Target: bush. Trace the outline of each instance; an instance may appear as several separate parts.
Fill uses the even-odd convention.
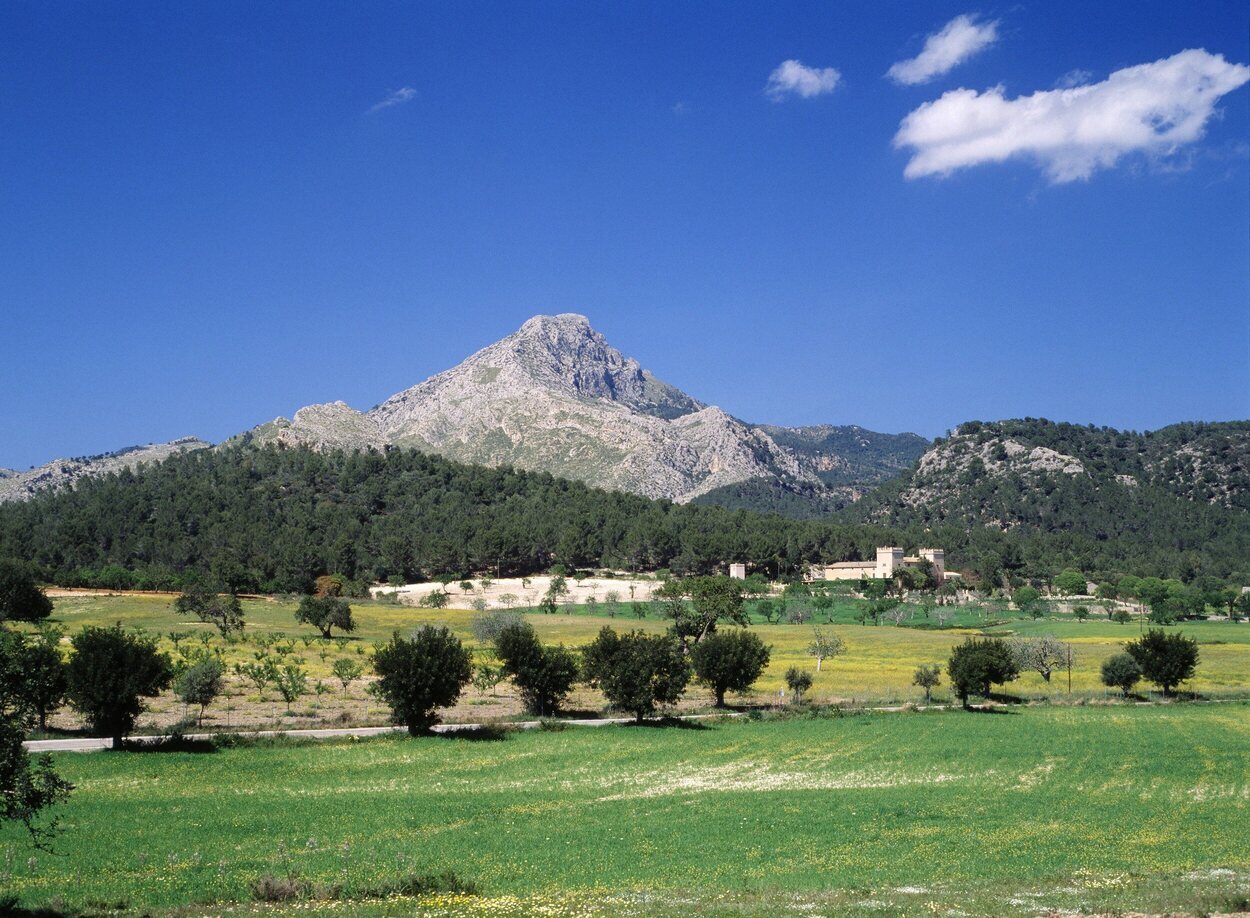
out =
[[[133,730],[136,720],[144,709],[143,697],[156,697],[173,679],[172,663],[166,654],[158,652],[154,638],[124,631],[120,623],[108,628],[87,625],[72,640],[74,651],[67,668],[68,696],[72,706],[83,715],[94,733],[113,738],[113,748],[120,748],[125,736]]]
[[[522,621],[504,628],[496,638],[496,652],[506,674],[512,678],[528,711],[534,715],[545,716],[557,713],[578,675],[578,665],[573,655],[561,645],[556,647],[543,647],[529,622]]]
[[[1121,689],[1123,695],[1127,696],[1142,676],[1142,669],[1136,659],[1128,653],[1119,653],[1105,660],[1101,667],[1101,680],[1104,685]]]
[[[525,622],[520,614],[509,611],[494,611],[475,615],[472,620],[471,627],[475,637],[481,644],[494,644],[504,629]]]
[[[198,662],[182,671],[175,682],[175,692],[178,698],[187,704],[199,705],[199,714],[196,720],[197,726],[201,724],[206,707],[220,695],[223,685],[224,666],[220,660],[210,657]]]
[[[1126,652],[1136,660],[1145,679],[1158,685],[1165,695],[1171,695],[1174,688],[1194,675],[1199,657],[1197,641],[1180,633],[1169,634],[1159,629],[1150,629],[1139,640],[1126,644]]]
[[[802,697],[811,687],[813,683],[813,677],[810,672],[792,666],[785,672],[785,680],[792,693],[793,700],[796,704],[802,702]]]
[[[691,650],[691,658],[697,678],[714,692],[716,707],[723,707],[726,691],[745,692],[757,680],[770,659],[770,648],[753,632],[741,628],[728,631],[710,633]]]
[[[426,608],[441,609],[447,607],[449,600],[449,595],[443,590],[433,590],[422,597],[419,601],[419,606]]]
[[[992,684],[1001,684],[1016,678],[1019,673],[1015,657],[1006,642],[995,638],[969,638],[953,649],[947,668],[952,687],[962,703],[967,708],[969,695],[989,696]]]
[[[1061,593],[1067,595],[1085,595],[1087,591],[1087,582],[1084,574],[1078,571],[1068,569],[1055,576],[1054,580],[1055,588]]]
[[[940,666],[936,664],[923,664],[914,671],[912,684],[923,688],[925,692],[925,700],[926,704],[931,702],[931,695],[932,689],[940,685]]]
[[[445,627],[426,625],[410,639],[402,639],[396,631],[390,642],[377,648],[373,659],[375,671],[379,677],[373,691],[391,707],[394,722],[406,726],[411,736],[426,733],[438,720],[435,709],[453,705],[472,676],[471,656],[459,640]]]
[[[583,665],[584,676],[588,682],[601,688],[608,700],[616,707],[634,714],[636,720],[641,721],[661,704],[673,704],[679,699],[689,680],[690,666],[677,639],[670,634],[652,635],[637,630],[621,636],[606,625],[584,652]]]

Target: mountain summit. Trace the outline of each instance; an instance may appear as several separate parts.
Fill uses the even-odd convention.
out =
[[[828,448],[832,438],[803,436],[804,429],[765,428],[744,423],[662,381],[609,344],[582,314],[531,317],[514,333],[468,357],[464,362],[398,394],[363,414],[340,402],[303,408],[289,421],[281,417],[248,433],[251,440],[321,447],[407,446],[469,463],[514,466],[569,477],[607,488],[685,501],[753,481],[755,489],[792,491],[840,502],[859,496],[853,481],[829,481],[828,471],[863,466],[862,455],[838,456]],[[925,440],[903,434],[898,462],[905,467],[924,449]],[[823,431],[857,431],[858,435],[842,438],[853,455],[862,436],[894,439],[855,428],[819,428]],[[893,471],[896,463],[870,463],[864,482],[873,484]],[[770,432],[785,433],[785,446]]]

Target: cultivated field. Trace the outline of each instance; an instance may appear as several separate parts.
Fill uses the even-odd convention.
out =
[[[197,904],[213,915],[251,899],[250,884],[267,874],[348,897],[408,875],[451,871],[479,888],[480,897],[441,896],[376,903],[328,903],[341,913],[402,914],[1031,914],[1064,910],[1232,910],[1250,894],[1250,706],[1222,705],[1027,707],[996,715],[957,712],[882,714],[815,719],[717,721],[704,728],[617,727],[507,733],[493,739],[409,738],[184,752],[59,754],[56,765],[78,788],[63,812],[65,830],[52,853],[34,852],[12,824],[0,831],[4,885],[25,904],[160,909]]]
[[[470,629],[474,610],[432,609],[365,601],[352,607],[358,630],[344,640],[327,642],[293,620],[294,602],[249,599],[243,603],[248,626],[242,643],[224,645],[212,627],[175,614],[172,596],[78,594],[57,596],[53,616],[71,635],[87,624],[123,623],[162,636],[162,646],[172,652],[171,631],[189,633],[182,646],[198,647],[201,634],[222,651],[228,665],[251,662],[266,636],[285,635],[269,650],[277,659],[277,647],[290,647],[290,655],[304,660],[311,691],[287,708],[271,686],[262,695],[233,673],[228,680],[228,695],[209,707],[204,726],[214,729],[378,724],[387,722],[387,711],[364,691],[372,643],[427,623],[445,624],[481,654]],[[971,629],[940,629],[856,624],[854,603],[842,600],[831,611],[834,623],[818,625],[843,639],[848,651],[816,672],[812,698],[815,702],[894,703],[923,700],[921,691],[911,685],[911,674],[920,663],[944,663],[952,645],[964,639]],[[1036,621],[1018,618],[984,628],[987,633],[1005,636],[1051,634],[1073,644],[1072,697],[1092,699],[1109,697],[1098,677],[1100,663],[1141,632],[1138,624],[1119,625],[1100,618],[1082,623],[1063,616]],[[1200,620],[1175,627],[1199,639],[1201,658],[1196,678],[1183,687],[1210,697],[1250,696],[1250,624]],[[814,670],[815,660],[805,653],[813,635],[811,625],[767,624],[757,618],[752,626],[773,649],[772,661],[751,695],[729,701],[761,705],[777,702],[786,668],[795,665]],[[578,646],[589,643],[601,627],[661,631],[669,624],[656,616],[641,621],[628,614],[589,614],[580,605],[552,615],[528,614],[543,641]],[[444,714],[445,721],[472,722],[520,717],[520,706],[506,682],[493,691],[466,690],[458,705]],[[1003,690],[1021,698],[1068,698],[1067,670],[1055,674],[1049,684],[1035,673],[1026,673]],[[141,725],[148,731],[165,729],[188,712],[169,692],[153,702]],[[345,657],[360,662],[366,673],[345,691],[330,673],[335,660]],[[601,712],[605,701],[599,693],[579,686],[570,699],[569,708],[586,712]],[[711,699],[706,691],[692,684],[681,707],[684,711],[706,708]],[[53,728],[74,729],[78,720],[67,710],[51,719]],[[949,700],[944,685],[935,692],[935,700]],[[321,696],[311,692],[318,680],[324,685]],[[965,610],[964,617],[981,617]]]

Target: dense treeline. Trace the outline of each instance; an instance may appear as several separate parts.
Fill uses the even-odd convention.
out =
[[[541,572],[557,561],[572,566],[604,565],[639,570],[667,567],[682,573],[710,572],[730,560],[743,560],[772,572],[793,573],[806,561],[870,553],[874,545],[895,536],[878,528],[835,523],[807,523],[717,508],[695,508],[600,490],[545,474],[470,466],[408,450],[351,453],[237,446],[176,456],[157,464],[84,481],[73,488],[0,507],[0,556],[32,561],[47,579],[63,584],[178,588],[199,576],[220,589],[272,592],[310,590],[317,575],[335,573],[357,580],[418,579],[480,570],[502,576]]]
[[[907,526],[887,527],[840,516],[809,520],[714,507],[684,506],[603,490],[540,473],[471,466],[408,450],[346,452],[238,445],[174,456],[160,463],[83,481],[71,488],[0,506],[0,556],[30,562],[49,583],[117,588],[181,588],[194,582],[232,591],[308,592],[319,574],[338,574],[355,581],[415,580],[480,571],[504,577],[544,571],[557,562],[572,567],[600,566],[642,571],[668,568],[681,575],[723,571],[726,561],[741,561],[772,576],[794,576],[807,564],[870,557],[879,544],[946,547],[949,567],[970,570],[994,585],[1048,578],[1068,567],[1099,577],[1125,573],[1190,579],[1202,575],[1243,577],[1250,544],[1246,513],[1198,503],[1173,518],[1148,501],[1132,514],[1077,496],[1101,516],[1095,525],[1046,525],[1044,515],[1073,512],[1062,494],[1032,503],[1039,521],[1004,529],[961,518],[905,520]]]

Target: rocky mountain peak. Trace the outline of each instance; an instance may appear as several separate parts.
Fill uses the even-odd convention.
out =
[[[763,481],[770,487],[795,488],[828,497],[823,479],[832,459],[796,439],[793,446],[779,444],[775,437],[796,436],[801,432],[750,425],[667,384],[607,342],[583,314],[535,315],[509,335],[481,349],[457,365],[397,394],[363,414],[340,401],[302,407],[290,420],[280,417],[233,438],[233,442],[341,449],[405,447],[436,453],[465,462],[539,470],[613,489],[684,501],[742,482]],[[13,477],[0,472],[5,489],[12,490]]]

